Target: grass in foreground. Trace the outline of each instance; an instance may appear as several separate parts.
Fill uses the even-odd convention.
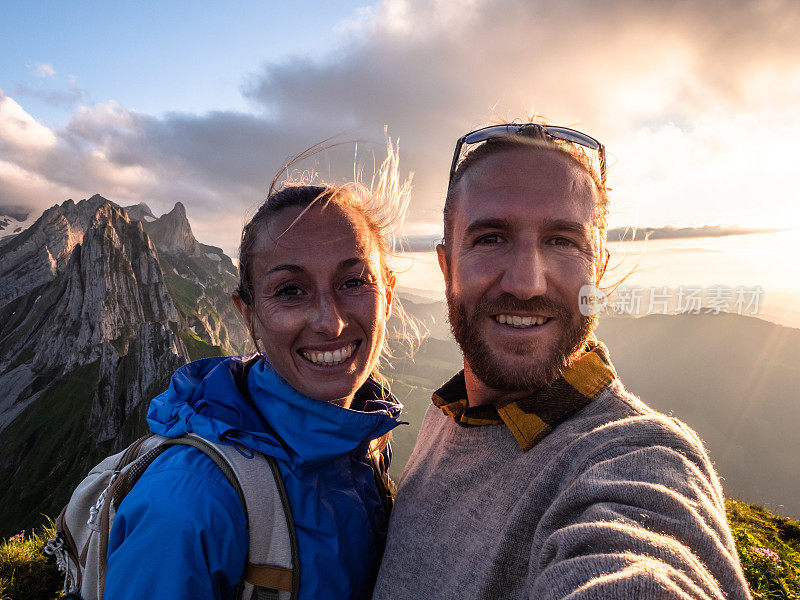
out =
[[[43,554],[42,550],[48,539],[54,537],[55,533],[52,524],[39,530],[33,531],[28,534],[24,531],[6,540],[0,541],[0,600],[50,600],[63,597],[61,592],[63,577],[58,571],[53,559]]]
[[[744,571],[755,600],[800,600],[800,522],[775,515],[763,507],[734,500],[726,500],[727,513]]]

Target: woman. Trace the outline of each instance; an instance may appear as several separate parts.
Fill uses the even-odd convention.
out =
[[[399,405],[373,377],[384,346],[386,322],[393,308],[395,280],[387,265],[387,231],[406,210],[409,186],[396,184],[396,155],[391,148],[374,193],[357,184],[344,187],[288,186],[271,194],[243,230],[240,252],[240,284],[233,298],[261,355],[246,376],[247,399],[236,388],[234,372],[241,367],[242,357],[203,359],[177,370],[168,390],[152,401],[147,419],[152,432],[174,438],[190,431],[214,442],[226,441],[276,457],[286,489],[296,529],[300,563],[300,598],[369,598],[382,551],[388,518],[381,499],[367,452],[380,452],[388,469],[388,432],[398,424]],[[153,462],[119,507],[109,540],[106,598],[233,598],[245,566],[248,542],[245,513],[235,491],[211,460],[195,448],[172,447]]]

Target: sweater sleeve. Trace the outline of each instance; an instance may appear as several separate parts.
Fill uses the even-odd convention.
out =
[[[659,443],[645,445],[625,444],[607,448],[584,463],[571,483],[561,492],[540,523],[543,538],[539,555],[532,557],[533,571],[529,597],[539,599],[569,598],[573,600],[617,598],[658,599],[746,599],[750,597],[727,522],[720,487],[709,461],[701,448],[676,437],[665,436]]]
[[[110,532],[105,597],[109,600],[157,599],[218,600],[233,598],[235,588],[243,573],[248,545],[248,534],[244,510],[234,489],[211,459],[195,448],[181,448],[168,449],[145,472],[119,507]]]

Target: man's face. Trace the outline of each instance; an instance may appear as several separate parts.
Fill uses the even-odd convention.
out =
[[[451,326],[465,357],[465,367],[487,386],[498,390],[521,391],[551,383],[580,351],[593,329],[596,321],[579,313],[578,292],[585,284],[596,284],[600,276],[596,232],[592,222],[598,192],[589,176],[573,161],[557,152],[536,148],[510,149],[484,158],[467,171],[458,183],[448,252],[439,246],[439,262],[445,277]]]

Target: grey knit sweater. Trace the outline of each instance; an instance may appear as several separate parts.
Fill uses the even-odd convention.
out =
[[[650,409],[615,382],[591,402],[562,423],[530,450],[524,453],[505,425],[463,428],[433,405],[427,411],[415,449],[403,474],[390,525],[388,541],[373,600],[552,599],[744,599],[750,597],[727,522],[720,483],[697,435],[685,425]]]

